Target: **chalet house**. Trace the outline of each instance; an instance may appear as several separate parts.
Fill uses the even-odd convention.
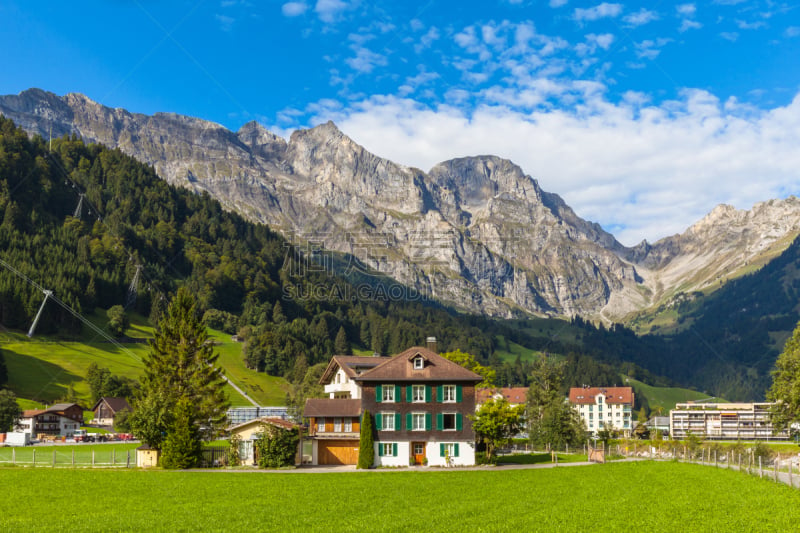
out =
[[[625,437],[630,437],[632,426],[632,412],[634,401],[634,395],[632,387],[576,387],[569,390],[569,401],[571,405],[579,414],[589,432],[596,436],[599,430],[611,428],[621,432]]]
[[[83,410],[78,404],[60,403],[45,409],[33,410],[25,410],[19,420],[17,427],[18,431],[29,434],[33,439],[40,436],[53,437],[72,437],[77,429],[83,424]]]
[[[442,357],[427,348],[414,347],[392,357],[368,357],[334,356],[320,380],[330,398],[307,400],[304,416],[309,420],[309,433],[312,439],[312,464],[356,464],[358,459],[360,425],[365,411],[369,411],[373,418],[375,431],[374,460],[376,466],[406,466],[410,464],[426,464],[434,466],[457,465],[473,465],[475,460],[475,435],[469,415],[475,412],[475,387],[482,377]]]
[[[103,397],[96,403],[92,409],[94,413],[93,423],[102,426],[113,426],[116,415],[124,410],[131,411],[131,407],[125,398],[117,397]]]

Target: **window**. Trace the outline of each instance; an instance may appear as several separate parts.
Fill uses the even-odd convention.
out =
[[[344,432],[352,432],[352,419],[350,418],[345,418],[344,421]]]
[[[337,373],[336,376],[336,381],[335,379],[336,384],[339,384],[340,382],[341,377],[339,373]]]
[[[597,398],[597,402],[598,404],[602,404],[603,402],[603,398],[602,396],[598,396]]]
[[[397,443],[379,443],[379,455],[382,456],[394,457],[397,456]]]
[[[442,413],[442,419],[441,430],[456,430],[456,421],[457,415],[454,413]]]
[[[440,443],[440,456],[444,458],[453,458],[459,456],[459,443]]]
[[[442,402],[456,402],[456,385],[443,385],[442,388]]]
[[[419,403],[425,402],[425,385],[412,385],[412,402]]]
[[[317,421],[317,431],[321,433],[326,431],[325,430],[325,419],[323,418],[318,418]]]
[[[421,357],[415,357],[413,361],[413,367],[415,370],[419,370],[424,368],[424,359]]]
[[[341,432],[342,430],[342,418],[334,418],[334,432]]]
[[[591,413],[593,410],[593,405],[589,405],[589,412]]]
[[[388,403],[394,403],[395,399],[394,395],[395,389],[394,385],[383,385],[382,390],[382,401]]]
[[[381,430],[386,431],[395,431],[395,417],[394,413],[387,413],[385,412],[380,414],[381,418]]]
[[[425,413],[412,413],[412,430],[425,430]]]

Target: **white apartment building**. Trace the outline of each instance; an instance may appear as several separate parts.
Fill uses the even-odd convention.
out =
[[[690,433],[703,439],[760,440],[787,440],[790,436],[787,430],[775,434],[770,418],[770,409],[773,404],[765,402],[757,403],[699,403],[690,402],[677,404],[676,408],[670,411],[670,433],[673,439],[685,439]]]
[[[629,437],[632,429],[632,413],[634,401],[634,395],[632,387],[578,387],[570,389],[569,396],[570,403],[580,416],[590,434],[596,436],[598,431],[607,428],[612,428]]]

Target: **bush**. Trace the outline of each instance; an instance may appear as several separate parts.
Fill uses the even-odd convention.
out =
[[[261,468],[277,468],[290,466],[294,466],[299,440],[299,433],[296,428],[289,430],[276,427],[268,424],[264,424],[260,435],[255,444],[259,456],[258,463]]]
[[[757,463],[759,458],[761,458],[763,464],[771,464],[772,460],[777,453],[769,447],[769,445],[763,442],[757,442],[757,444],[751,449],[753,454],[754,459]]]
[[[476,452],[475,457],[475,461],[476,465],[497,464],[497,458],[496,456],[490,459],[485,452]]]

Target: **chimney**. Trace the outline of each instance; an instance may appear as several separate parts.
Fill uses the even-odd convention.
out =
[[[426,338],[426,344],[428,349],[433,352],[438,353],[437,348],[437,342],[436,337],[431,336]]]

